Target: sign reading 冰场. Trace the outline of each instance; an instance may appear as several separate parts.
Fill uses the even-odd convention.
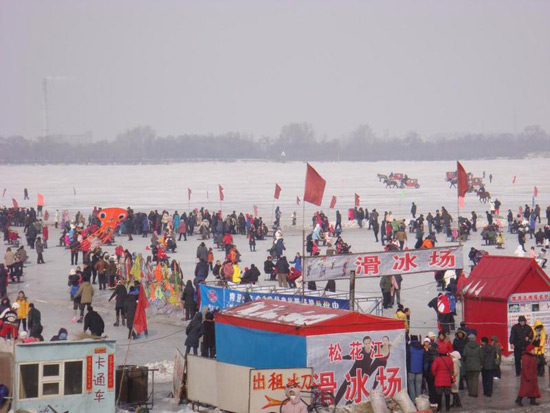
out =
[[[304,279],[308,281],[318,281],[350,278],[350,271],[355,271],[356,277],[390,275],[452,270],[463,268],[463,248],[459,246],[428,249],[349,254],[330,256],[305,257],[305,264]]]
[[[388,330],[382,331],[344,333],[307,337],[307,364],[315,370],[313,377],[320,390],[327,391],[334,394],[336,404],[359,403],[368,399],[374,388],[379,387],[386,398],[391,398],[399,392],[407,389],[407,381],[404,330]]]

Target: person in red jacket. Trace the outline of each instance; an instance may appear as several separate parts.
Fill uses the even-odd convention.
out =
[[[521,360],[521,377],[519,393],[515,403],[522,407],[522,398],[525,397],[530,398],[530,405],[536,405],[540,404],[535,399],[541,397],[538,384],[537,369],[537,359],[533,352],[535,347],[531,344],[526,347],[523,353]]]
[[[436,341],[437,344],[439,349],[445,349],[444,354],[448,354],[452,353],[454,349],[452,344],[448,335],[445,331],[441,330],[443,331],[439,331],[437,340]]]
[[[453,362],[448,353],[446,346],[439,346],[439,352],[440,356],[435,358],[431,367],[431,371],[434,377],[434,382],[436,389],[438,412],[441,411],[442,407],[443,395],[445,395],[445,405],[446,411],[450,411],[451,388],[453,372],[454,372]]]

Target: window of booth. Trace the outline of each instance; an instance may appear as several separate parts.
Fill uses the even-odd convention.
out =
[[[70,361],[48,362],[20,364],[19,369],[19,399],[26,399],[61,396],[74,395],[82,394],[83,390],[83,366],[84,362],[81,360],[72,360]]]

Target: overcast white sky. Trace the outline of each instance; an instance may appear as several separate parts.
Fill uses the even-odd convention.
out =
[[[514,118],[519,132],[525,125],[538,124],[550,132],[550,1],[463,1],[360,1],[332,0],[271,1],[91,0],[1,0],[0,11],[0,136],[19,134],[32,138],[42,133],[42,78],[65,76],[48,82],[50,110],[50,133],[80,133],[90,129],[96,138],[108,138],[137,125],[150,125],[160,134],[244,132],[259,136],[276,136],[283,124],[295,121],[312,123],[318,136],[339,137],[362,123],[368,123],[377,134],[403,135],[414,129],[424,136],[440,133],[514,131]]]

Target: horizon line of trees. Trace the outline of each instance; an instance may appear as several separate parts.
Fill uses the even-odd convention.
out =
[[[158,136],[150,126],[142,126],[127,130],[112,141],[75,142],[55,136],[49,136],[30,139],[19,136],[0,138],[0,164],[55,163],[154,163],[170,161],[254,159],[304,161],[370,161],[451,160],[460,159],[469,160],[500,157],[521,158],[531,154],[550,153],[550,135],[539,126],[529,126],[516,135],[510,133],[490,134],[467,134],[456,137],[444,137],[434,140],[425,140],[414,131],[401,138],[378,138],[367,124],[362,125],[340,139],[317,138],[312,125],[305,123],[291,123],[284,126],[277,138],[264,137],[257,139],[238,133],[229,133],[218,135],[187,134],[176,136]]]

